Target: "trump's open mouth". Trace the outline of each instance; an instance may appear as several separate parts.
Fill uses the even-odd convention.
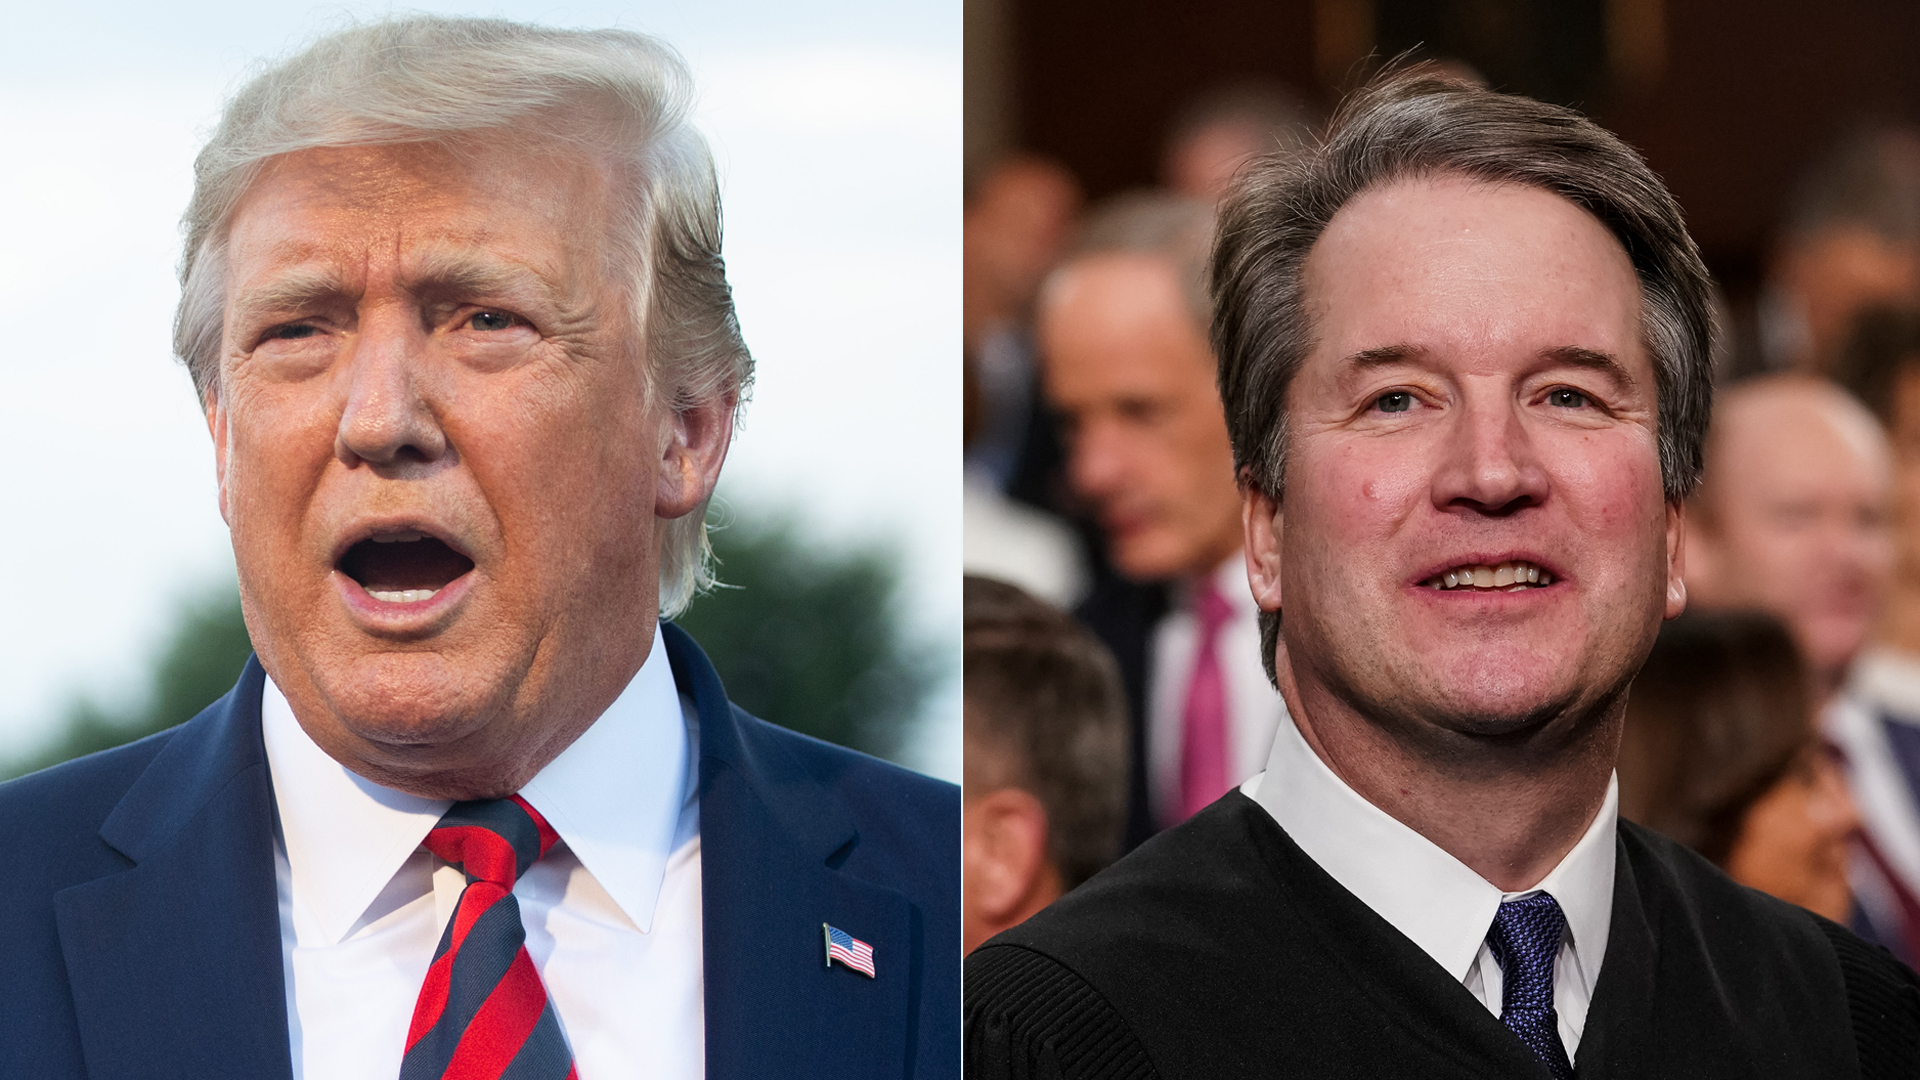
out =
[[[437,538],[415,531],[402,531],[376,535],[351,546],[339,561],[337,568],[358,583],[375,599],[391,603],[415,603],[430,599],[441,589],[474,568],[473,561]]]

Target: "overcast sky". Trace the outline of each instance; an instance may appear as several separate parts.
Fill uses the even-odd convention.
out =
[[[65,704],[82,690],[113,703],[133,693],[179,599],[232,578],[231,550],[215,505],[210,446],[185,373],[169,355],[180,215],[191,188],[191,160],[224,100],[261,58],[282,55],[329,26],[393,9],[495,15],[562,26],[617,26],[658,34],[682,50],[700,88],[699,120],[721,164],[729,273],[759,380],[720,488],[737,519],[791,509],[825,541],[891,541],[908,554],[908,607],[918,628],[958,651],[959,590],[960,1],[537,3],[379,5],[79,3],[8,4],[8,40],[0,67],[0,124],[7,134],[0,178],[0,301],[8,343],[0,353],[0,555],[13,572],[0,617],[0,759],[49,735]],[[932,773],[959,778],[959,687],[955,677],[938,694],[918,763]]]

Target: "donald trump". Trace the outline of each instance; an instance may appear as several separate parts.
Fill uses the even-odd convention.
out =
[[[203,404],[255,657],[232,692],[181,728],[0,787],[0,815],[13,839],[0,942],[0,1075],[45,1077],[304,1077],[949,1076],[957,1074],[958,790],[765,724],[732,707],[700,648],[667,621],[706,580],[704,517],[751,373],[721,260],[718,193],[709,153],[688,122],[689,79],[672,50],[640,34],[421,17],[350,28],[264,71],[235,96],[196,164],[175,340]],[[825,960],[823,925],[865,948],[864,968]]]

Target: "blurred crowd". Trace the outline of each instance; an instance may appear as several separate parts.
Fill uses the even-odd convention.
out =
[[[1076,179],[1055,161],[1010,155],[970,178],[965,216],[967,948],[1024,918],[1154,832],[1178,822],[1263,767],[1286,707],[1262,670],[1262,645],[1242,563],[1240,506],[1208,339],[1207,265],[1214,203],[1253,157],[1293,155],[1310,142],[1319,116],[1279,86],[1233,85],[1199,99],[1166,132],[1159,186],[1087,205]],[[1884,124],[1849,132],[1805,174],[1781,215],[1757,304],[1738,316],[1725,311],[1705,480],[1687,510],[1685,558],[1689,613],[1667,624],[1631,693],[1618,770],[1622,814],[1689,845],[1740,881],[1848,925],[1913,964],[1920,958],[1920,131]]]

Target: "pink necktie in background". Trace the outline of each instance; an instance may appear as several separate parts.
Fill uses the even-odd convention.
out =
[[[1197,626],[1197,649],[1182,715],[1180,790],[1177,820],[1184,820],[1221,796],[1231,784],[1228,766],[1227,699],[1226,684],[1218,653],[1218,635],[1233,612],[1210,578],[1201,579],[1196,588],[1193,608]]]

